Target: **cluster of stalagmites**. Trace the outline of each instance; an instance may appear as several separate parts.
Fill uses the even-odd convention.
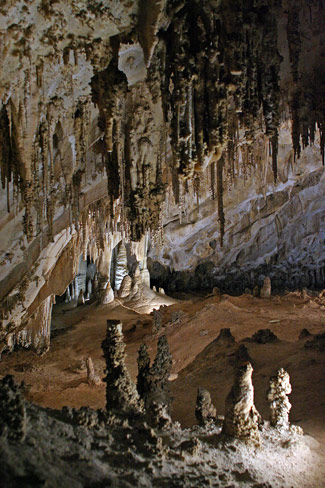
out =
[[[147,348],[144,344],[139,349],[137,385],[133,382],[125,364],[125,347],[122,331],[122,324],[116,320],[107,320],[107,336],[102,345],[106,366],[106,421],[109,425],[124,418],[141,419],[148,434],[148,426],[159,430],[169,429],[172,425],[170,414],[170,401],[168,383],[172,365],[172,360],[166,336],[161,336],[158,341],[156,358],[151,366]],[[261,444],[260,430],[263,422],[254,404],[254,390],[252,382],[253,367],[249,361],[242,361],[249,356],[246,349],[236,356],[235,379],[231,390],[226,399],[221,439],[230,439],[235,438],[256,446]],[[15,384],[12,376],[6,376],[0,383],[0,436],[5,437],[12,441],[20,441],[25,438],[27,425],[26,407],[20,387]],[[290,403],[287,396],[291,393],[290,377],[282,367],[271,379],[267,396],[270,406],[270,425],[281,432],[303,433],[301,429],[290,425],[289,420]],[[203,427],[220,422],[222,417],[218,417],[209,392],[203,388],[198,388],[195,413],[198,424]],[[98,421],[98,412],[83,408],[78,412],[70,411],[74,422],[87,427],[94,427]],[[87,378],[91,385],[98,385],[100,380],[96,374],[91,358],[87,358]],[[221,343],[233,342],[230,330],[224,329],[217,340]],[[196,439],[189,441],[194,450]]]
[[[222,435],[226,438],[237,438],[257,446],[261,443],[260,431],[264,423],[254,404],[254,389],[252,381],[253,368],[249,354],[245,345],[241,344],[235,353],[235,377],[233,386],[226,399]],[[302,434],[301,428],[290,425],[289,414],[291,406],[287,396],[292,392],[289,374],[282,368],[277,371],[275,376],[271,377],[267,397],[270,407],[270,425],[280,431],[290,431],[295,433]],[[202,426],[218,420],[216,409],[213,405],[209,391],[203,388],[198,389],[195,414],[198,422]],[[275,336],[270,334],[270,330],[259,330],[251,340],[262,343],[273,342]],[[220,344],[231,344],[235,341],[229,329],[222,329],[216,341]],[[263,340],[258,340],[261,335]]]

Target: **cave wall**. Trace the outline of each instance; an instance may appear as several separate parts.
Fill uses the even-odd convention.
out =
[[[306,270],[321,269],[323,257],[321,245],[317,240],[322,231],[322,160],[324,156],[324,6],[322,0],[304,0],[298,4],[293,0],[209,0],[105,1],[95,4],[82,0],[72,2],[40,0],[25,1],[5,0],[0,4],[0,167],[1,171],[0,208],[0,349],[12,348],[21,336],[25,345],[36,313],[48,316],[49,297],[62,294],[78,272],[80,256],[91,259],[107,283],[110,278],[110,266],[113,248],[122,240],[129,244],[140,265],[143,281],[149,284],[146,250],[150,231],[152,271],[162,265],[170,278],[167,267],[183,274],[185,268],[194,275],[200,265],[213,284],[217,268],[236,273],[239,267],[246,273],[270,264],[286,270],[286,262],[302,260]],[[194,286],[206,286],[200,278]],[[297,215],[297,201],[303,216]],[[305,222],[311,227],[304,233]]]

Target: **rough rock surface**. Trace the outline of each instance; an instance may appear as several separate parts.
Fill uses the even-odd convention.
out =
[[[271,377],[267,398],[270,404],[270,422],[272,426],[281,429],[288,429],[290,425],[289,418],[289,414],[291,407],[288,396],[292,391],[289,374],[282,368],[277,371],[275,376]]]
[[[199,388],[197,394],[196,406],[195,411],[195,415],[199,425],[203,425],[206,423],[210,422],[216,418],[216,409],[212,403],[211,398],[209,391],[203,388]]]
[[[26,435],[27,423],[27,415],[21,387],[16,384],[13,377],[8,375],[2,379],[0,383],[0,438],[7,438],[13,441],[24,441]]]
[[[252,383],[252,375],[253,369],[250,363],[243,363],[236,369],[234,385],[226,399],[225,416],[223,427],[223,433],[227,436],[238,438],[257,445],[260,445],[260,436],[258,428],[260,420],[260,416],[255,407],[254,402],[254,389]]]
[[[137,414],[142,411],[143,406],[138,394],[135,384],[133,382],[125,365],[125,344],[123,340],[122,329],[122,324],[116,320],[107,320],[107,334],[106,339],[102,342],[102,347],[106,364],[106,377],[104,381],[106,382],[106,405],[107,411],[112,413],[117,412]]]
[[[170,423],[170,405],[171,401],[169,393],[168,380],[171,371],[172,361],[166,336],[162,335],[158,340],[157,349],[157,354],[152,366],[150,366],[150,359],[145,344],[141,345],[138,356],[138,366],[137,389],[140,396],[143,399],[146,412],[150,423],[159,426]]]

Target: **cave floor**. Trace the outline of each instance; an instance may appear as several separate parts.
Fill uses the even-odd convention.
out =
[[[163,320],[163,329],[167,335],[173,359],[173,368],[171,378],[171,392],[173,399],[173,418],[186,427],[195,423],[194,413],[197,387],[208,388],[219,415],[224,413],[224,402],[232,383],[234,355],[239,343],[260,329],[270,328],[280,340],[276,343],[262,344],[244,342],[252,359],[254,370],[255,403],[263,418],[268,418],[268,409],[265,397],[269,378],[279,367],[284,367],[290,374],[293,391],[290,398],[292,404],[291,421],[300,426],[320,443],[319,449],[325,459],[325,415],[325,351],[304,347],[308,339],[298,340],[301,329],[306,328],[313,334],[323,333],[325,329],[325,307],[322,299],[309,296],[303,299],[299,293],[290,293],[283,296],[275,296],[268,300],[255,298],[249,295],[233,297],[227,295],[202,297],[192,296],[165,309]],[[147,344],[151,358],[155,356],[158,334],[152,334],[152,315],[142,314],[116,303],[100,307],[90,304],[69,310],[57,306],[53,318],[53,334],[50,351],[41,357],[30,351],[20,350],[10,355],[4,355],[0,364],[0,377],[10,373],[19,381],[25,381],[27,399],[39,405],[58,409],[64,406],[102,408],[105,404],[105,382],[98,386],[88,386],[84,360],[90,356],[100,377],[104,376],[104,362],[100,343],[105,338],[106,319],[120,319],[123,323],[127,355],[126,364],[134,380],[137,373],[137,352],[142,341]],[[237,343],[231,344],[222,344],[215,342],[221,328],[230,328]]]

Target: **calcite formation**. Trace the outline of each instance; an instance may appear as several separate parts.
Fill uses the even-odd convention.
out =
[[[22,392],[22,387],[16,384],[12,375],[8,375],[0,381],[0,437],[7,437],[9,440],[21,442],[25,440],[27,424],[27,414]]]
[[[263,0],[180,1],[176,0],[102,2],[94,4],[85,0],[73,2],[38,0],[25,1],[7,0],[1,8],[0,143],[1,209],[0,291],[1,349],[11,349],[35,312],[47,314],[42,305],[49,296],[66,294],[76,301],[81,289],[72,290],[80,257],[95,264],[101,297],[108,281],[116,292],[126,274],[126,252],[138,260],[143,283],[150,284],[146,252],[169,271],[156,274],[159,288],[244,288],[269,274],[275,289],[291,285],[315,286],[324,281],[324,251],[321,240],[314,237],[323,232],[324,182],[322,163],[324,159],[324,81],[322,37],[324,30],[324,4],[318,0],[293,1]],[[92,276],[88,278],[83,295],[96,295]],[[177,275],[185,269],[193,275]]]
[[[270,405],[270,421],[272,426],[278,429],[289,429],[290,425],[289,418],[289,413],[291,409],[291,405],[289,401],[288,396],[292,391],[289,374],[281,367],[277,372],[275,376],[271,377],[269,388],[267,395],[267,399]]]
[[[90,386],[97,386],[101,384],[101,380],[97,374],[96,374],[93,362],[90,356],[86,360],[87,376],[87,380]]]
[[[104,380],[106,383],[106,408],[108,412],[112,413],[116,412],[128,414],[139,414],[143,409],[143,404],[141,399],[125,365],[125,346],[122,333],[122,324],[116,320],[107,320],[107,330],[106,339],[102,342],[102,347],[106,364],[106,377]]]
[[[260,297],[263,298],[271,298],[271,281],[269,277],[266,277],[264,280],[263,285],[260,291]]]
[[[260,442],[259,428],[260,416],[254,404],[254,390],[252,382],[252,375],[253,369],[250,363],[246,362],[237,368],[235,374],[235,380],[232,388],[226,399],[225,408],[225,417],[223,427],[223,435],[233,437],[258,445]]]
[[[163,426],[170,423],[169,415],[170,413],[170,400],[168,384],[168,379],[171,371],[172,361],[166,336],[163,335],[158,339],[157,354],[152,366],[150,366],[150,360],[146,346],[143,343],[139,350],[138,361],[138,366],[137,389],[141,398],[143,399],[146,411],[150,422],[156,425]]]
[[[204,388],[198,388],[196,404],[195,415],[199,425],[204,425],[212,421],[216,418],[216,409],[212,403],[210,394],[208,390]]]

